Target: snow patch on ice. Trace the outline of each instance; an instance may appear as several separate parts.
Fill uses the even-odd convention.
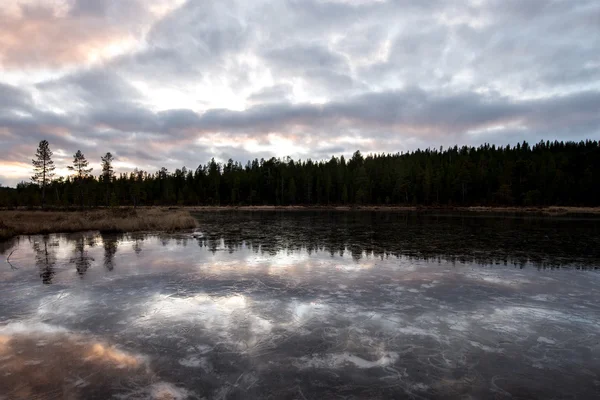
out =
[[[473,341],[469,341],[469,342],[472,346],[480,349],[487,352],[496,353],[501,353],[504,351],[501,349],[496,349],[478,342]]]
[[[411,387],[414,390],[422,391],[426,391],[429,390],[429,386],[423,383],[415,383],[417,384],[412,384]]]
[[[409,326],[401,327],[397,328],[397,332],[407,335],[426,337],[432,337],[438,341],[442,341],[442,337],[436,332],[432,330],[428,330],[420,328]]]
[[[306,368],[339,368],[348,365],[353,366],[357,368],[364,369],[383,367],[394,364],[399,358],[398,353],[390,352],[384,355],[377,360],[373,361],[370,361],[349,353],[328,354],[324,356],[302,357],[299,360],[296,364],[296,366],[303,369]]]
[[[150,388],[150,394],[152,399],[161,400],[167,399],[171,400],[182,400],[186,399],[191,396],[191,392],[183,388],[178,387],[170,383],[166,382],[160,382],[153,384]]]
[[[189,347],[187,351],[201,354],[205,354],[209,352],[214,348],[212,347],[207,345],[197,344],[199,345],[194,345]]]
[[[190,368],[200,368],[206,372],[212,371],[212,368],[207,358],[205,357],[199,357],[191,356],[178,361],[180,365]]]
[[[114,395],[115,398],[123,399],[140,398],[158,400],[184,400],[189,398],[195,396],[194,392],[189,391],[184,388],[178,387],[171,383],[162,381],[155,383],[148,387],[123,395]]]
[[[463,332],[465,332],[469,330],[470,326],[469,322],[468,322],[464,320],[448,320],[448,327],[452,330]]]
[[[541,336],[539,338],[538,336],[537,342],[541,343],[550,344],[555,344],[556,342],[554,340]]]
[[[549,301],[553,299],[552,297],[545,294],[539,294],[537,295],[531,296],[532,301],[533,300],[542,301]]]
[[[329,306],[321,302],[316,301],[308,303],[304,302],[299,302],[293,301],[290,305],[291,310],[293,314],[300,319],[305,320],[310,318],[316,315],[327,313],[329,309]]]
[[[0,327],[0,334],[9,335],[19,334],[40,333],[59,333],[68,332],[68,330],[62,327],[55,325],[48,324],[41,322],[36,322],[23,321],[21,322],[12,322],[4,326]]]

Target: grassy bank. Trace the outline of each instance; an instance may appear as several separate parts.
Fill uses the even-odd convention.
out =
[[[118,208],[120,209],[105,209],[82,211],[0,211],[0,240],[23,234],[61,233],[94,230],[106,232],[162,231],[173,231],[181,229],[187,229],[196,227],[196,221],[187,210],[162,208],[132,209]]]

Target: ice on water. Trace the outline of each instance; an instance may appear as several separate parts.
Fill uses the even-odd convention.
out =
[[[600,276],[598,259],[534,249],[528,259],[508,242],[497,241],[485,255],[482,242],[452,254],[446,239],[435,253],[414,252],[418,245],[406,237],[374,238],[351,232],[369,232],[369,221],[331,221],[331,217],[284,216],[233,216],[202,219],[205,234],[103,235],[95,233],[22,237],[0,249],[15,268],[4,263],[0,275],[0,398],[145,398],[168,399],[205,398],[329,398],[335,395],[375,398],[408,397],[420,398],[567,397],[591,398],[600,391]],[[388,226],[375,220],[382,230],[394,230],[398,220]],[[310,224],[328,232],[302,230]]]

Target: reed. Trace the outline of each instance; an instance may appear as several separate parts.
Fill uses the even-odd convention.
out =
[[[29,211],[0,211],[0,241],[18,235],[61,233],[94,230],[105,232],[163,231],[171,232],[178,230],[195,228],[197,224],[196,220],[187,210],[179,209],[153,208],[140,209],[119,208],[115,209],[104,209],[81,211],[43,211],[39,210]]]

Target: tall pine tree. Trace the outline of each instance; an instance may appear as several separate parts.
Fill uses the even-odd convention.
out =
[[[94,168],[88,168],[89,163],[82,152],[79,150],[74,154],[73,165],[68,167],[69,170],[74,172],[74,177],[78,184],[79,192],[80,204],[83,209],[83,184],[85,180]]]
[[[105,187],[105,203],[107,207],[110,202],[111,195],[110,194],[110,190],[113,178],[114,178],[114,170],[112,166],[112,163],[114,159],[113,155],[109,151],[101,158],[102,164],[102,173],[101,177]]]
[[[54,163],[51,158],[53,154],[49,147],[48,141],[42,140],[39,144],[36,154],[36,159],[32,159],[32,163],[34,168],[34,174],[31,179],[41,187],[42,198],[41,199],[42,209],[45,205],[45,198],[46,186],[48,186],[52,180],[54,174],[53,172],[55,168]]]

